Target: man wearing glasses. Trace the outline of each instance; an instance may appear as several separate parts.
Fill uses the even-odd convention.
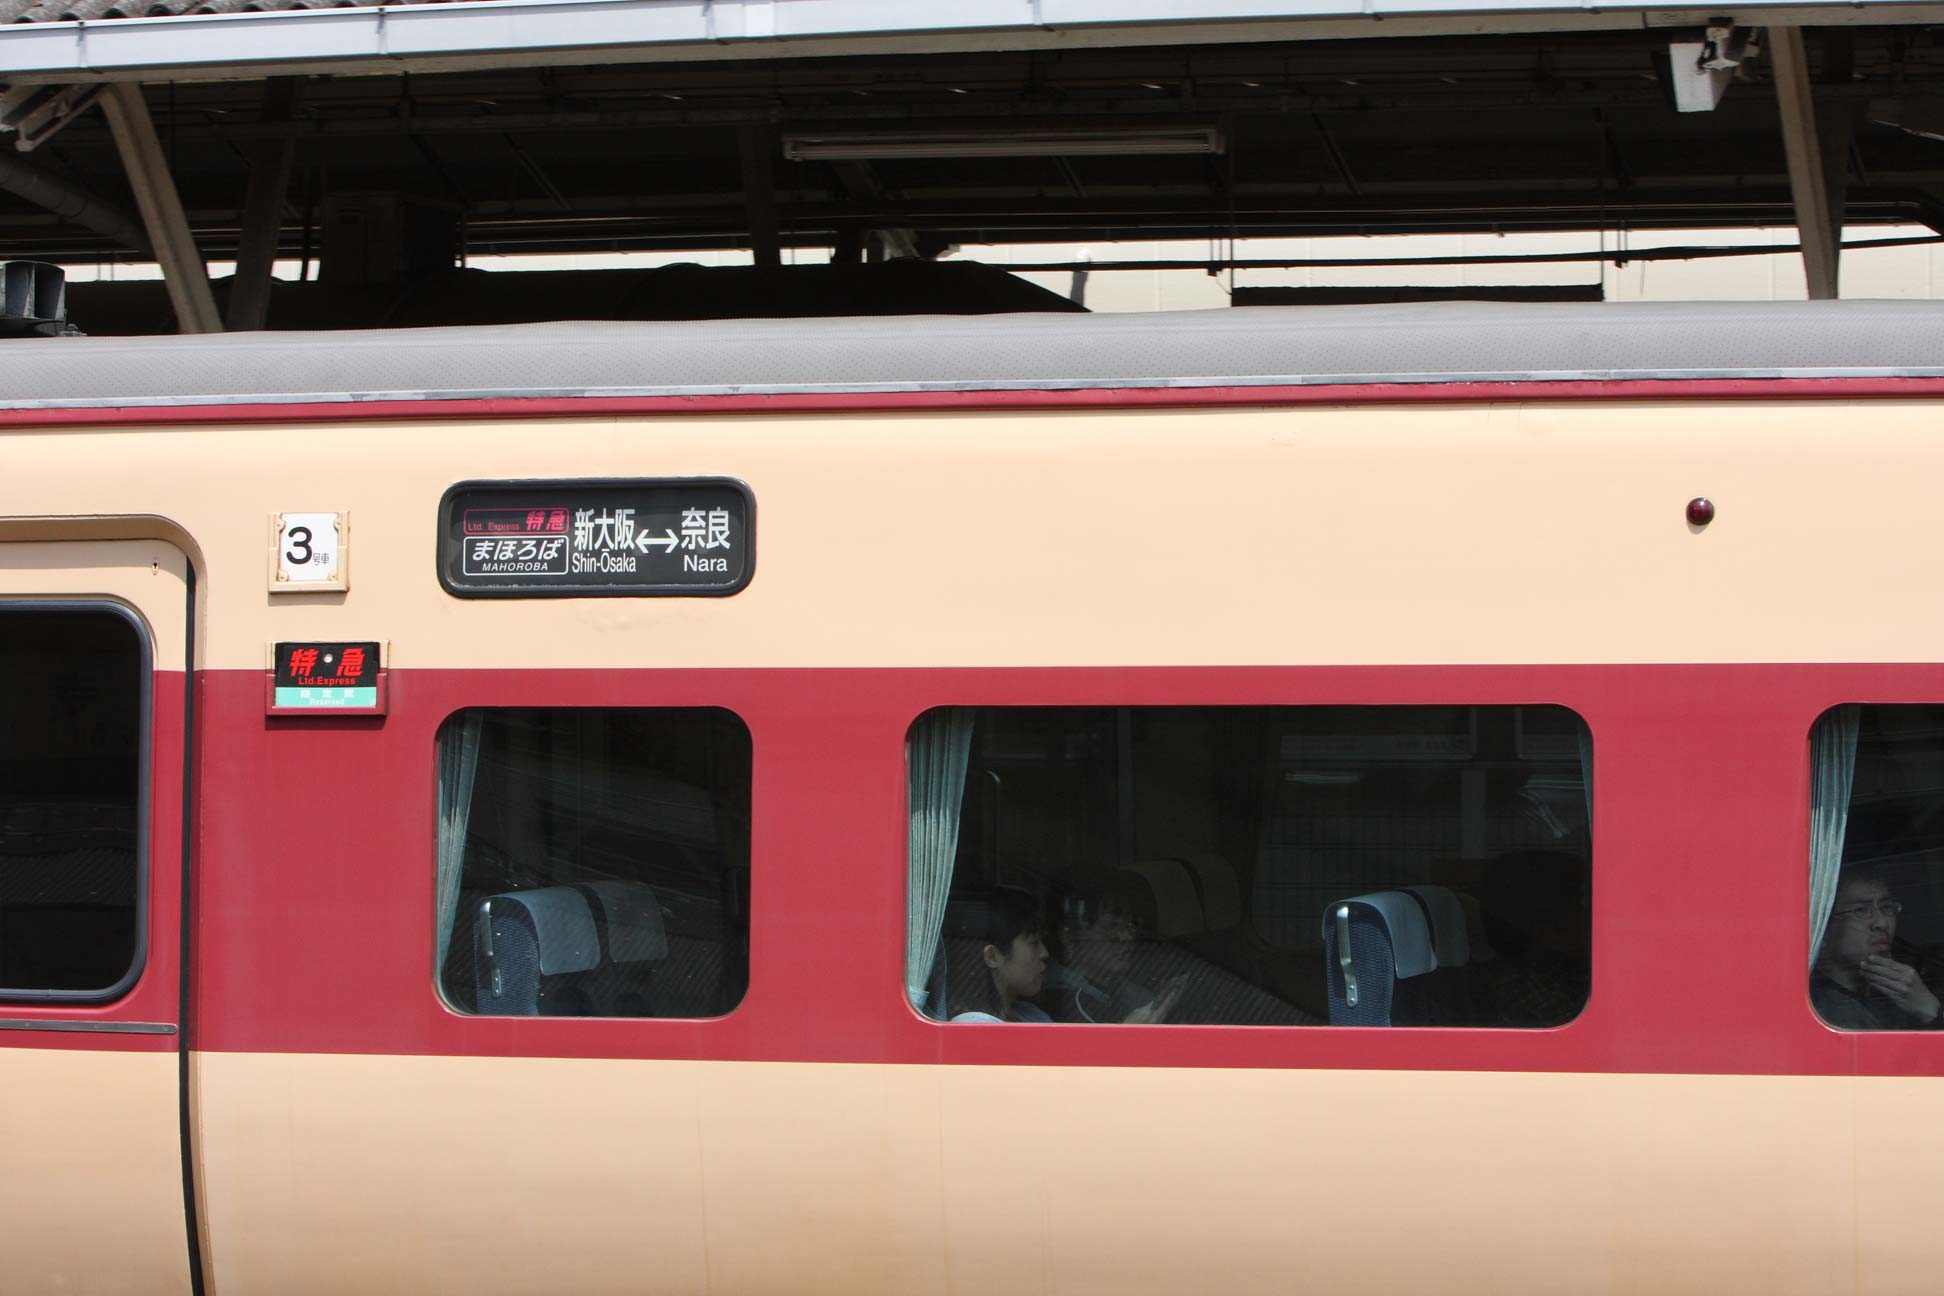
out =
[[[1944,1024],[1944,1006],[1911,966],[1892,958],[1892,943],[1903,904],[1891,896],[1887,883],[1878,875],[1863,871],[1843,877],[1811,977],[1810,996],[1816,1011],[1827,1024],[1842,1029],[1931,1029]]]

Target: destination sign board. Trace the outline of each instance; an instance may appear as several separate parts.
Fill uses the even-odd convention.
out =
[[[718,596],[732,594],[747,584],[753,571],[754,501],[745,483],[725,478],[463,482],[448,490],[440,505],[439,574],[446,591],[462,597]]]

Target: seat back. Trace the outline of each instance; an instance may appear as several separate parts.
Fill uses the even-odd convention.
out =
[[[1202,906],[1194,875],[1181,859],[1163,858],[1122,865],[1116,872],[1113,887],[1118,898],[1128,906],[1137,924],[1156,939],[1165,941],[1198,935],[1205,929]]]
[[[578,1015],[641,1017],[673,1014],[661,1005],[658,980],[670,957],[670,941],[655,891],[640,883],[608,879],[574,887],[587,899],[595,921],[602,954],[600,964],[577,977],[577,987],[584,996]]]
[[[668,957],[669,945],[661,909],[653,890],[645,885],[629,881],[610,880],[584,884],[576,888],[592,901],[605,938],[605,950],[608,960],[617,963],[658,962]]]
[[[492,895],[481,902],[474,926],[476,1000],[479,1013],[522,1016],[581,1015],[576,1001],[579,991],[561,978],[596,967],[601,961],[600,943],[592,911],[582,890],[572,887],[551,887]]]
[[[1128,943],[1124,973],[1108,1002],[1096,1006],[1106,1020],[1121,1021],[1128,1012],[1178,987],[1166,1021],[1187,1024],[1302,1024],[1316,1019],[1220,964],[1215,957],[1234,946],[1234,931],[1240,921],[1240,891],[1231,866],[1217,856],[1154,859],[1123,866],[1115,874],[1115,894],[1127,904],[1143,936]]]
[[[1459,895],[1444,886],[1422,885],[1402,888],[1418,902],[1429,924],[1437,966],[1433,972],[1400,985],[1393,1007],[1394,1023],[1416,1025],[1467,1026],[1480,1024],[1475,999],[1475,989],[1467,967],[1472,956],[1468,920]]]
[[[1444,886],[1422,885],[1401,888],[1418,901],[1428,921],[1438,968],[1447,969],[1462,967],[1470,961],[1470,941],[1465,911],[1456,893]]]
[[[1212,933],[1229,931],[1239,926],[1243,916],[1240,887],[1235,868],[1223,857],[1210,854],[1184,856],[1184,861],[1193,874],[1200,897],[1205,930]]]
[[[1398,981],[1435,971],[1438,964],[1429,922],[1416,897],[1401,891],[1383,891],[1332,902],[1323,914],[1323,937],[1326,959],[1330,1021],[1334,1025],[1389,1026],[1392,1022],[1392,1007]]]
[[[670,943],[655,892],[642,884],[622,881],[604,881],[497,894],[481,901],[475,924],[475,981],[478,1011],[496,1015],[549,1016],[639,1016],[672,1015],[654,1002],[653,979],[670,957]]]

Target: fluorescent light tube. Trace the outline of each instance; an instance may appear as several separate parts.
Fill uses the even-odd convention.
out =
[[[785,135],[782,142],[784,157],[796,161],[823,161],[923,158],[1221,154],[1226,144],[1219,129],[1212,127],[1182,128],[959,132],[882,132]]]

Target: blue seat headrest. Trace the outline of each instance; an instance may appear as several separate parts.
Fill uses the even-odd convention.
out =
[[[574,887],[550,887],[490,896],[485,904],[489,911],[505,913],[506,907],[517,906],[525,909],[534,929],[540,973],[550,975],[584,971],[599,965],[600,947],[594,920],[585,897]]]
[[[1429,973],[1439,966],[1430,928],[1423,910],[1415,898],[1403,891],[1392,890],[1367,894],[1333,902],[1325,910],[1323,924],[1327,943],[1334,915],[1339,907],[1348,905],[1374,911],[1386,929],[1391,944],[1395,978],[1400,980]]]

